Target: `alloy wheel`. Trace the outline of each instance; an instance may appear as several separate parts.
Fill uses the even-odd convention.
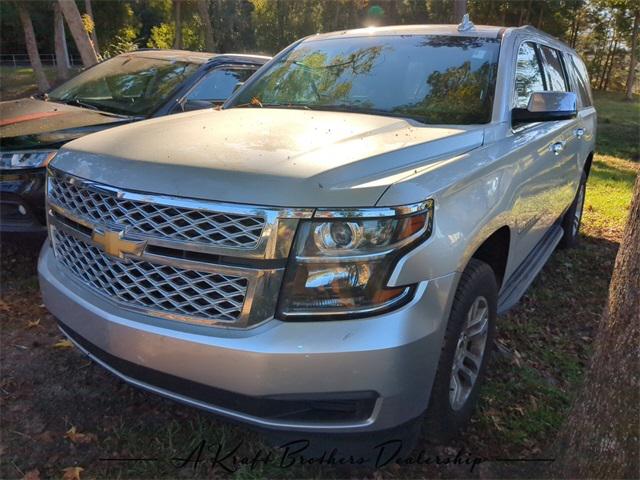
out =
[[[458,340],[451,372],[449,397],[451,408],[456,411],[463,407],[472,391],[478,377],[485,353],[489,328],[489,304],[485,297],[479,296],[474,301],[469,310]]]

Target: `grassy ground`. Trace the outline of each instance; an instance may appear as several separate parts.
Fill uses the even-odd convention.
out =
[[[33,71],[31,67],[14,67],[0,66],[0,101],[15,99],[29,96],[38,92]],[[45,73],[52,87],[57,84],[56,77],[56,71],[55,67],[44,66]]]
[[[428,477],[447,478],[486,478],[533,475],[529,467],[507,471],[505,462],[485,462],[471,472],[468,465],[390,465],[374,474],[313,466],[279,467],[278,462],[283,450],[272,450],[274,457],[269,464],[257,462],[255,468],[242,464],[243,456],[248,462],[262,449],[267,452],[263,437],[243,426],[236,426],[212,416],[129,387],[66,346],[40,301],[35,273],[37,245],[3,243],[0,309],[2,332],[0,396],[2,423],[0,478],[18,478],[37,468],[42,476],[60,477],[64,468],[82,467],[81,478],[127,478],[230,477],[242,479],[270,477],[287,478],[366,477],[379,479]],[[427,455],[453,456],[462,449],[475,458],[536,458],[553,455],[553,440],[564,419],[588,362],[595,331],[607,296],[608,284],[630,201],[633,182],[639,171],[639,103],[622,103],[619,98],[611,95],[597,97],[600,119],[612,122],[600,125],[599,148],[589,181],[581,243],[577,249],[556,252],[518,307],[499,320],[497,350],[471,426],[462,435],[446,445],[421,444]],[[222,462],[236,471],[228,473],[222,465],[204,461],[195,468],[176,468],[175,457],[183,458],[204,439],[212,449],[204,452],[209,461],[216,456],[215,445],[221,441],[229,449],[242,442],[235,463],[229,458]],[[616,119],[631,126],[627,134],[617,136]],[[147,458],[136,462],[107,461],[100,458]]]

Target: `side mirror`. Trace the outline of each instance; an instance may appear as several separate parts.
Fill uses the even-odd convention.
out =
[[[514,108],[512,111],[512,124],[564,120],[574,118],[577,114],[577,98],[575,93],[571,92],[536,92],[531,95],[527,108]]]
[[[182,104],[182,111],[184,112],[197,110],[202,109],[211,108],[214,106],[214,102],[210,100],[188,100]]]

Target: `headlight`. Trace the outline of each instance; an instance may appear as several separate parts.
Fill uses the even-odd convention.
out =
[[[20,169],[44,167],[50,162],[57,152],[57,150],[41,150],[35,151],[2,152],[0,156],[0,169]]]
[[[393,209],[365,209],[333,212],[321,211],[315,214],[327,218],[304,220],[300,223],[285,276],[279,304],[279,315],[283,318],[295,318],[307,316],[362,316],[371,315],[402,304],[411,297],[413,286],[387,287],[387,282],[396,263],[405,252],[430,235],[432,227],[433,211],[433,201],[429,200],[418,205]]]

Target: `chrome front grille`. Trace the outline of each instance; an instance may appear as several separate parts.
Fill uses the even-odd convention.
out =
[[[248,278],[194,269],[186,269],[175,266],[134,259],[122,261],[107,255],[101,250],[57,228],[52,228],[52,244],[57,258],[77,279],[114,301],[141,308],[151,313],[160,313],[164,316],[175,315],[177,320],[187,316],[189,321],[214,319],[225,322],[235,322],[241,314],[247,292]]]
[[[54,251],[62,270],[81,285],[124,308],[149,315],[183,322],[239,328],[254,326],[274,316],[285,264],[300,218],[311,218],[313,209],[272,208],[233,204],[124,190],[74,176],[50,166],[48,172],[47,218]]]
[[[129,198],[122,198],[112,192],[106,191],[85,183],[74,182],[61,176],[50,176],[49,181],[49,202],[82,219],[95,223],[118,226],[127,230],[145,237],[154,237],[182,242],[189,242],[194,244],[243,249],[255,249],[262,235],[265,224],[265,217],[250,215],[243,215],[192,208],[187,208],[165,203],[136,200]]]

